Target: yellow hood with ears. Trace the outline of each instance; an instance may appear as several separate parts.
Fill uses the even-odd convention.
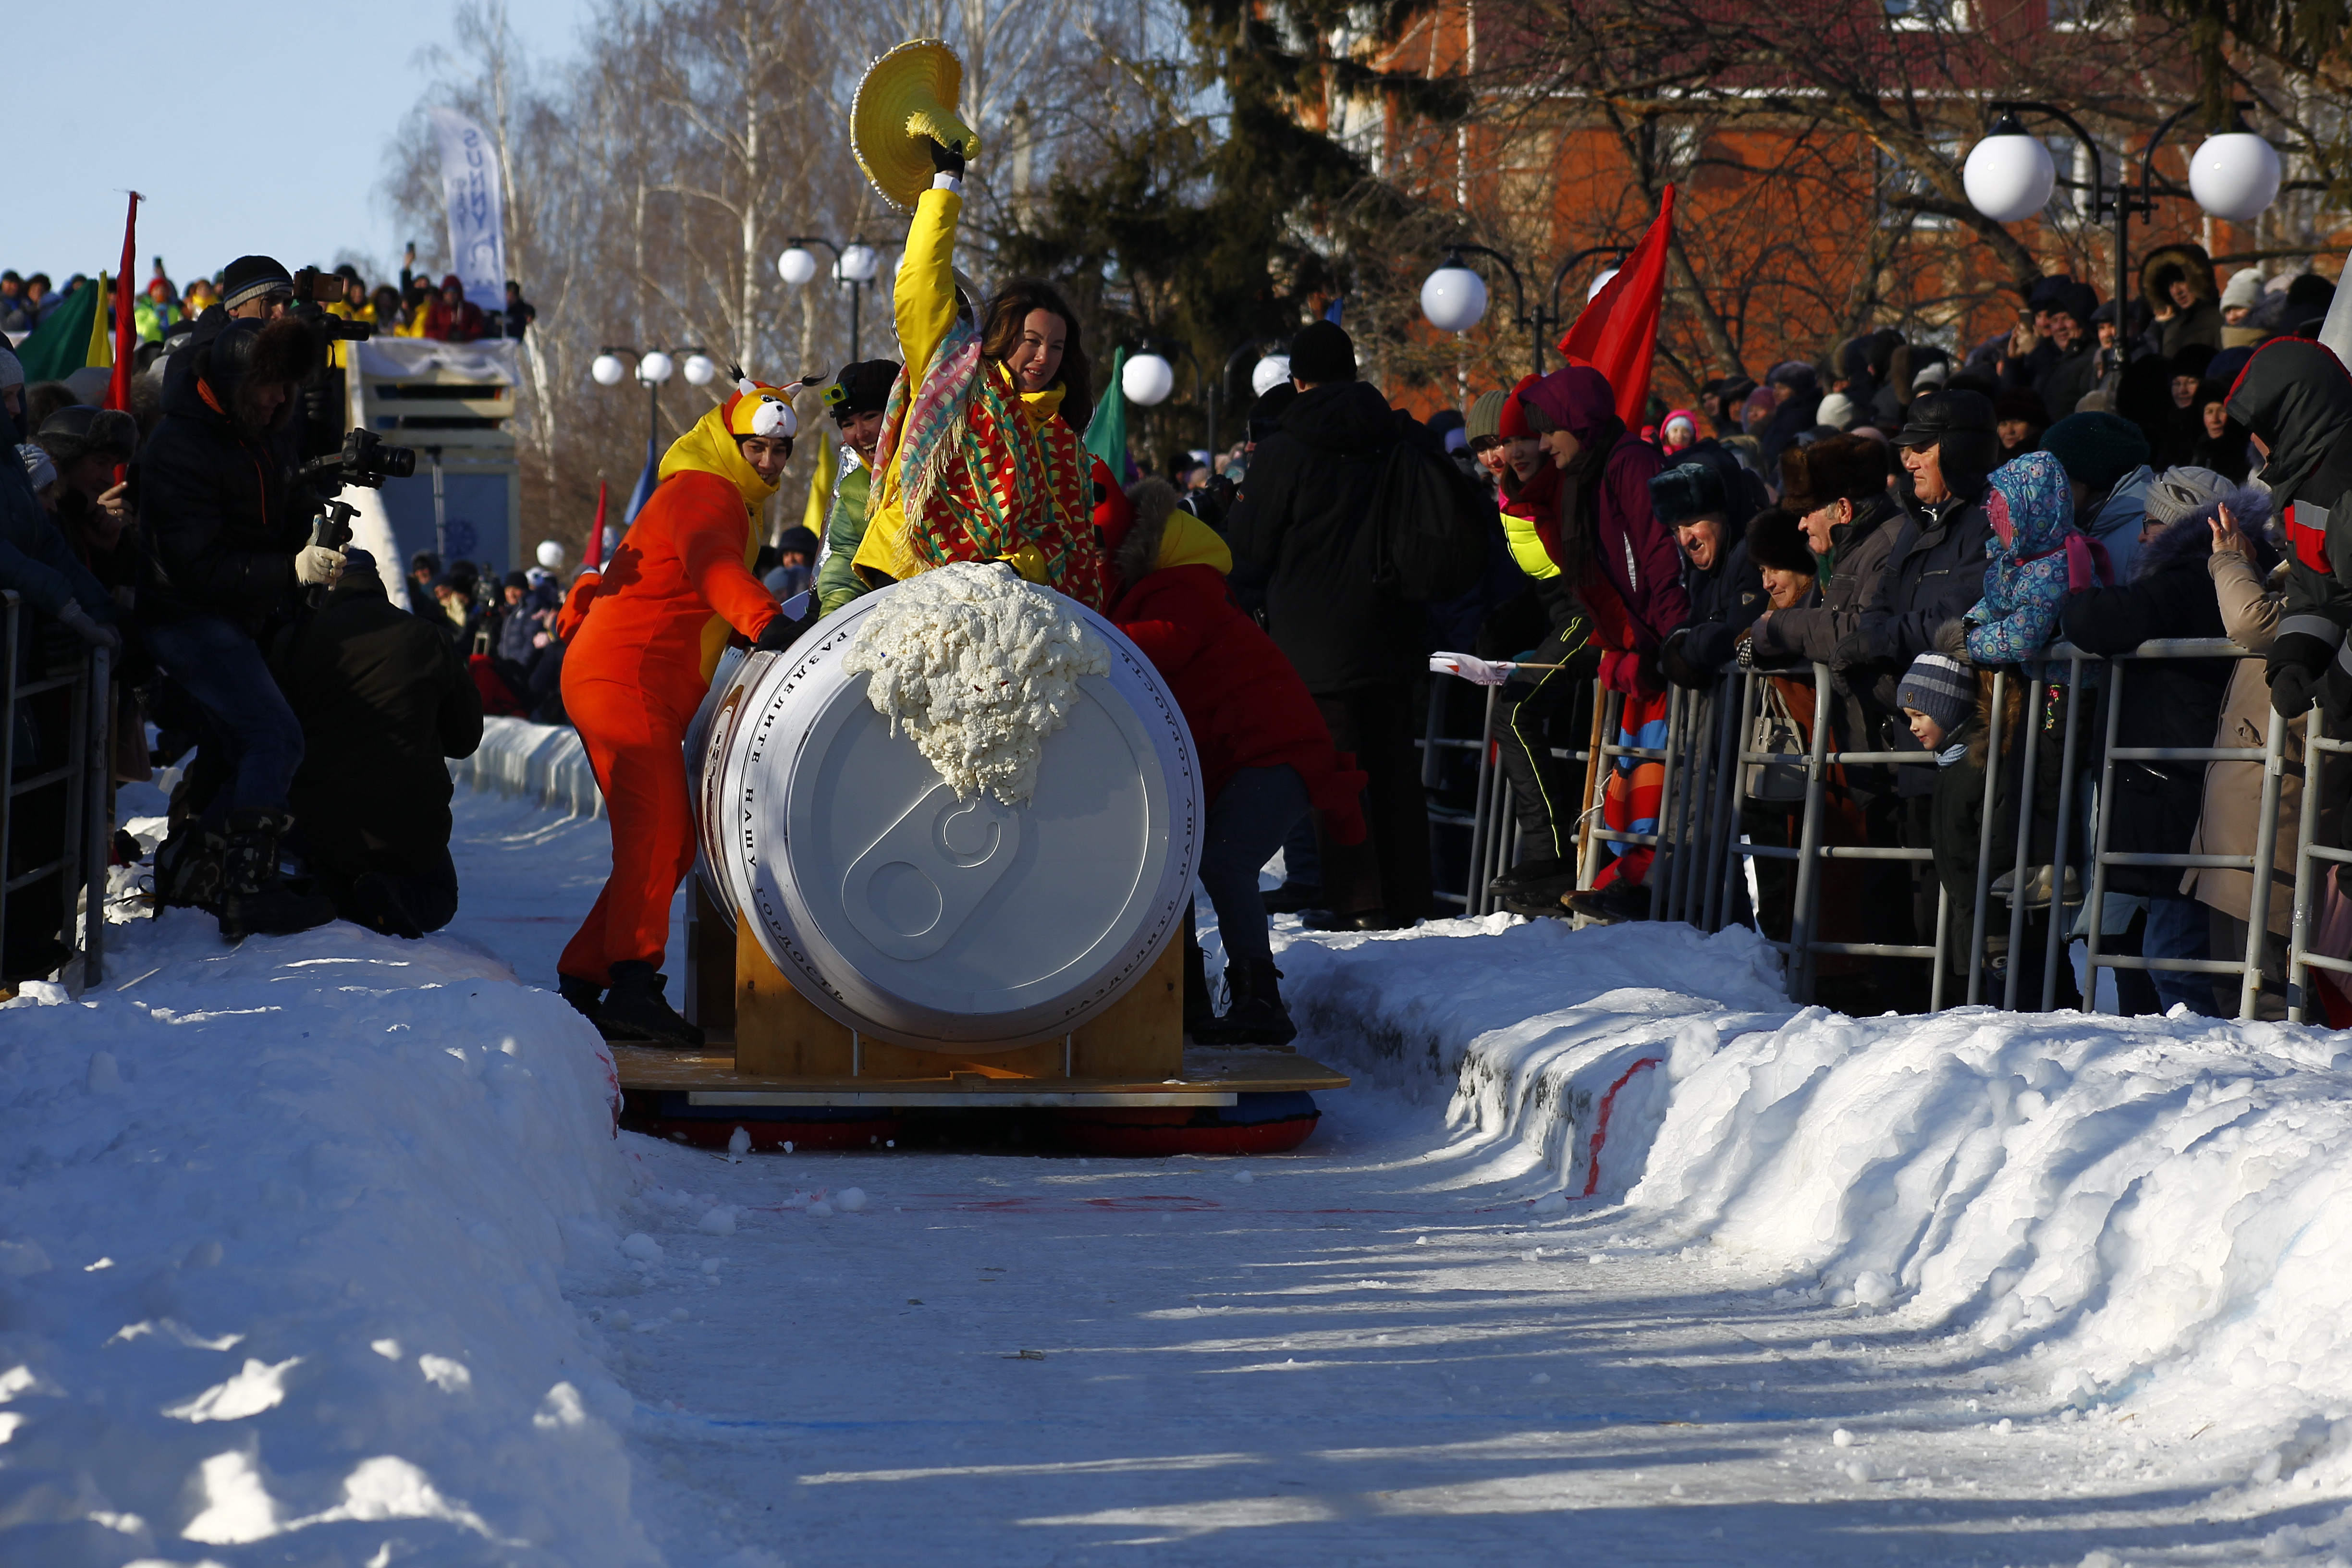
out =
[[[719,477],[737,488],[748,509],[755,512],[780,487],[764,480],[744,458],[726,421],[740,395],[707,411],[699,420],[672,444],[659,464],[657,478],[664,480],[681,471],[701,471]]]

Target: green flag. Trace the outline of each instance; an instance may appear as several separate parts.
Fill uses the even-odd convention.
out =
[[[1116,350],[1110,366],[1106,387],[1093,412],[1085,437],[1086,450],[1103,460],[1118,482],[1126,483],[1127,416],[1121,382],[1128,352],[1124,345]]]
[[[90,354],[95,322],[100,319],[101,284],[94,279],[86,280],[57,306],[16,351],[25,371],[28,384],[58,380],[93,363]]]

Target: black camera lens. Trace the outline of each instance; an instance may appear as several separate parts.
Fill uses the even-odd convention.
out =
[[[409,478],[415,473],[416,459],[415,452],[410,448],[394,447],[381,448],[375,455],[377,467],[382,474],[388,478]]]

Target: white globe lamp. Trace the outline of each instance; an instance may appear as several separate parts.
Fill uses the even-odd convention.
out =
[[[618,356],[608,352],[598,355],[592,363],[591,372],[593,379],[598,384],[607,387],[618,384],[625,375],[627,367]]]
[[[2040,212],[2046,206],[2055,188],[2056,170],[2051,153],[2042,140],[2024,132],[2012,118],[2005,115],[1969,153],[1963,170],[1964,190],[1975,210],[1998,223],[2016,222]]]
[[[1420,292],[1420,303],[1426,321],[1442,331],[1458,333],[1472,329],[1484,318],[1487,305],[1487,292],[1484,280],[1455,256],[1449,256],[1445,262],[1424,280]]]
[[[846,281],[862,284],[870,282],[875,279],[879,264],[879,256],[875,248],[861,242],[854,242],[843,251],[839,263],[840,276]]]
[[[1174,371],[1169,361],[1157,353],[1146,353],[1129,359],[1123,368],[1121,377],[1122,392],[1129,402],[1143,407],[1158,406],[1168,399],[1174,387]]]
[[[685,377],[689,384],[698,387],[709,385],[717,375],[718,367],[710,358],[701,353],[695,353],[687,358],[682,367]]]
[[[817,258],[808,249],[796,246],[782,251],[777,264],[780,275],[788,285],[798,287],[807,284],[816,277],[818,269]]]
[[[1251,383],[1254,395],[1261,397],[1276,386],[1287,384],[1291,379],[1290,360],[1287,354],[1263,357],[1253,369]]]
[[[656,385],[667,383],[675,373],[676,365],[671,356],[660,351],[655,351],[646,354],[640,359],[637,369],[638,379],[642,382]]]
[[[2198,148],[2189,164],[2189,180],[2192,195],[2209,215],[2232,222],[2248,222],[2258,216],[2275,198],[2282,181],[2282,164],[2277,152],[2265,139],[2252,132],[2240,130],[2211,136]]]

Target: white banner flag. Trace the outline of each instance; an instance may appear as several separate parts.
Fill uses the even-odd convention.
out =
[[[452,268],[462,280],[466,299],[488,314],[502,317],[506,308],[502,192],[493,142],[476,122],[454,110],[436,106],[428,109],[440,148]]]

